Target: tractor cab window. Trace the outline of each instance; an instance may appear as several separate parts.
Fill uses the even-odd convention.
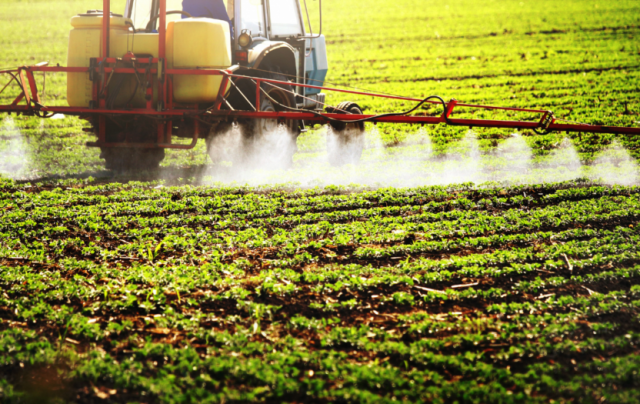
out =
[[[131,19],[137,30],[142,30],[146,28],[147,24],[152,16],[156,16],[159,12],[159,0],[127,0],[125,16]],[[166,0],[166,11],[179,11],[183,10],[183,0]],[[166,22],[177,21],[183,17],[179,14],[166,14]],[[158,22],[156,22],[152,25],[153,29],[157,29]]]
[[[266,37],[263,0],[240,0],[240,11],[241,17],[240,30],[250,30],[253,36],[259,36]]]
[[[269,0],[269,16],[271,24],[270,25],[270,37],[274,38],[295,37],[304,35],[301,19],[298,0]]]
[[[136,29],[144,29],[149,21],[153,12],[153,14],[157,13],[155,1],[151,0],[128,0],[125,16],[131,18]]]

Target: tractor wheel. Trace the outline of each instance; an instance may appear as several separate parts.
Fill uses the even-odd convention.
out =
[[[331,122],[331,129],[327,135],[326,141],[328,157],[330,164],[334,166],[339,166],[347,164],[357,164],[360,160],[365,144],[365,127],[364,122],[353,123]],[[355,103],[349,101],[340,103],[337,107],[337,113],[345,113],[361,115],[363,110]]]
[[[280,123],[275,119],[248,119],[239,121],[236,127],[227,123],[223,123],[213,130],[207,139],[207,146],[209,154],[213,162],[230,161],[234,165],[256,168],[290,168],[293,162],[293,155],[297,149],[296,142],[299,133],[298,122],[291,120]],[[260,111],[272,112],[283,111],[296,108],[296,104],[292,86],[266,83],[262,83],[262,90],[260,105]],[[229,99],[234,109],[252,110],[243,98],[231,93]],[[254,84],[245,79],[243,83],[238,86],[249,100],[255,99],[251,96],[256,93]],[[265,78],[281,81],[287,81],[286,77],[277,73],[270,73]]]
[[[161,148],[152,149],[134,148],[101,148],[101,152],[100,157],[105,160],[105,167],[107,170],[120,171],[149,171],[156,170],[165,156],[165,150]]]

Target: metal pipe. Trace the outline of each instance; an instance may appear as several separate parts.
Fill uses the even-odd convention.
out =
[[[260,111],[261,107],[261,101],[260,103],[261,93],[260,91],[261,87],[261,81],[260,79],[256,79],[256,94],[255,109],[256,111]]]
[[[102,57],[107,58],[109,54],[109,48],[110,44],[109,40],[110,32],[110,14],[111,16],[110,7],[110,0],[103,0],[103,13],[102,18],[103,16],[102,37]]]
[[[102,31],[102,58],[108,58],[109,54],[110,40],[110,0],[103,0]],[[98,117],[97,134],[100,142],[104,142],[106,138],[106,118],[103,116]],[[103,97],[99,97],[98,104],[100,108],[105,108],[106,104],[106,88],[104,88],[105,93]],[[100,86],[105,85],[101,81]],[[103,75],[102,80],[106,79]]]
[[[159,23],[158,32],[159,36],[158,57],[160,59],[165,59],[166,55],[166,48],[165,50],[166,44],[166,0],[159,0]]]
[[[306,3],[306,0],[304,1],[308,24],[310,29],[310,34],[312,35],[306,36],[308,35],[303,36],[303,38],[314,39],[320,37],[322,34],[322,0],[319,0],[319,31],[317,35],[313,35],[311,24]]]
[[[158,90],[158,103],[157,107],[158,111],[164,110],[167,104],[166,93],[166,81],[165,77],[166,63],[166,0],[159,0],[159,24],[158,31],[159,35],[158,66],[158,82],[157,86]],[[158,141],[160,142],[162,137],[160,133],[158,135]]]

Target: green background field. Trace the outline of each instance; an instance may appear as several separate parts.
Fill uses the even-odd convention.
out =
[[[375,1],[350,1],[347,7],[342,1],[324,0],[323,31],[327,39],[330,68],[327,84],[416,97],[437,94],[446,99],[455,98],[463,102],[550,109],[560,118],[595,124],[638,126],[640,103],[637,96],[639,89],[640,46],[637,42],[640,6],[634,1],[599,2],[595,1]],[[65,65],[70,17],[84,11],[101,7],[101,1],[2,1],[0,9],[0,64],[8,67],[44,61]],[[98,151],[81,147],[91,137],[81,132],[82,123],[74,118],[43,121],[32,119],[15,121],[27,138],[30,159],[20,174],[32,177],[88,173],[100,174],[102,165]],[[415,128],[380,124],[372,144],[394,146],[415,141]],[[209,163],[202,140],[194,152],[170,152],[163,167],[202,167]],[[613,136],[573,136],[582,162],[588,162],[613,140]],[[299,138],[300,153],[295,159],[301,163],[324,150],[324,137],[317,130]],[[429,128],[432,143],[436,150],[445,151],[466,133],[461,128]],[[410,103],[350,96],[369,112],[408,110]],[[45,104],[65,105],[65,75],[48,75]],[[510,133],[503,130],[477,130],[483,152],[494,150]],[[543,155],[559,144],[563,134],[527,139],[535,155]],[[637,141],[622,137],[619,141],[638,157]],[[112,7],[116,11],[124,9],[124,1],[114,1]],[[334,104],[346,97],[329,94],[329,101]],[[493,113],[475,117],[505,117]],[[313,12],[318,3],[314,1],[308,4]],[[6,95],[0,101],[10,100]]]

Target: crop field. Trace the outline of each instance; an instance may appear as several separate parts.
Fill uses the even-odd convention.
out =
[[[639,139],[615,135],[510,133],[504,130],[380,125],[367,127],[367,147],[360,165],[334,168],[325,161],[325,128],[316,127],[301,136],[292,170],[247,170],[210,164],[203,142],[191,151],[170,151],[157,173],[113,173],[104,169],[98,151],[83,146],[93,138],[81,130],[86,124],[73,117],[39,120],[14,115],[3,118],[0,130],[0,403],[60,403],[399,402],[472,403],[521,402],[640,403],[640,206]],[[328,84],[416,97],[436,94],[470,103],[550,109],[568,121],[640,127],[640,3],[632,1],[529,1],[325,0],[322,14],[330,61]],[[65,65],[70,16],[101,6],[100,0],[0,1],[0,68],[47,61]],[[65,105],[65,76],[47,75],[45,104]],[[369,112],[399,111],[411,108],[409,103],[352,98]],[[14,89],[9,88],[0,101],[7,104]],[[122,9],[125,1],[117,0],[111,8]],[[473,116],[504,118],[491,112]],[[331,105],[344,100],[330,94]],[[437,114],[435,106],[419,113]]]
[[[331,187],[310,190],[188,187],[166,187],[145,183],[58,186],[22,185],[7,181],[1,185],[2,276],[0,353],[3,395],[16,398],[24,390],[34,402],[52,396],[79,402],[101,399],[150,402],[285,401],[305,402],[450,401],[478,402],[521,401],[637,402],[639,398],[640,286],[639,188],[606,187],[572,183],[490,189],[467,186],[366,190]]]

